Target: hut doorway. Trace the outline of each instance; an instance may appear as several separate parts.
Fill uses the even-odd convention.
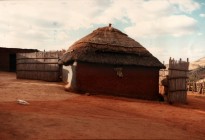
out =
[[[9,71],[14,72],[16,71],[16,54],[10,54],[9,57]]]

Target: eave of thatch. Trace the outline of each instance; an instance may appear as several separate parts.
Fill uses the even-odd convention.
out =
[[[90,34],[81,39],[73,44],[63,56],[60,61],[60,64],[68,65],[73,63],[74,61],[78,61],[96,63],[106,64],[119,65],[130,65],[143,66],[150,67],[165,68],[165,66],[147,50],[140,44],[134,40],[128,37],[127,35],[116,29],[111,27],[103,27],[105,28],[100,28],[94,31]]]

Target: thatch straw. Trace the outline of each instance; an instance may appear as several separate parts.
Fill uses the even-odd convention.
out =
[[[73,63],[75,61],[79,61],[97,63],[107,64],[120,65],[135,65],[153,67],[164,68],[164,65],[147,50],[140,44],[134,40],[130,38],[125,34],[118,30],[110,26],[108,27],[99,28],[83,38],[73,44],[63,56],[61,59],[60,64],[68,65]]]

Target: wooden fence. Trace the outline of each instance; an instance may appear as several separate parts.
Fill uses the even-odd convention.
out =
[[[17,78],[27,79],[31,79],[49,81],[58,81],[62,80],[60,79],[62,72],[62,70],[61,66],[58,65],[59,58],[62,56],[62,52],[36,52],[34,53],[18,53],[17,56]]]
[[[168,83],[168,101],[171,103],[175,102],[186,103],[187,101],[187,80],[188,76],[187,74],[188,72],[189,62],[187,58],[187,62],[181,60],[181,59],[178,61],[175,60],[170,58],[169,62]]]

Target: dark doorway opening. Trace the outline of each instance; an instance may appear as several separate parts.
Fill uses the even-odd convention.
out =
[[[10,54],[9,59],[10,66],[9,69],[11,72],[15,72],[16,70],[16,54]]]

